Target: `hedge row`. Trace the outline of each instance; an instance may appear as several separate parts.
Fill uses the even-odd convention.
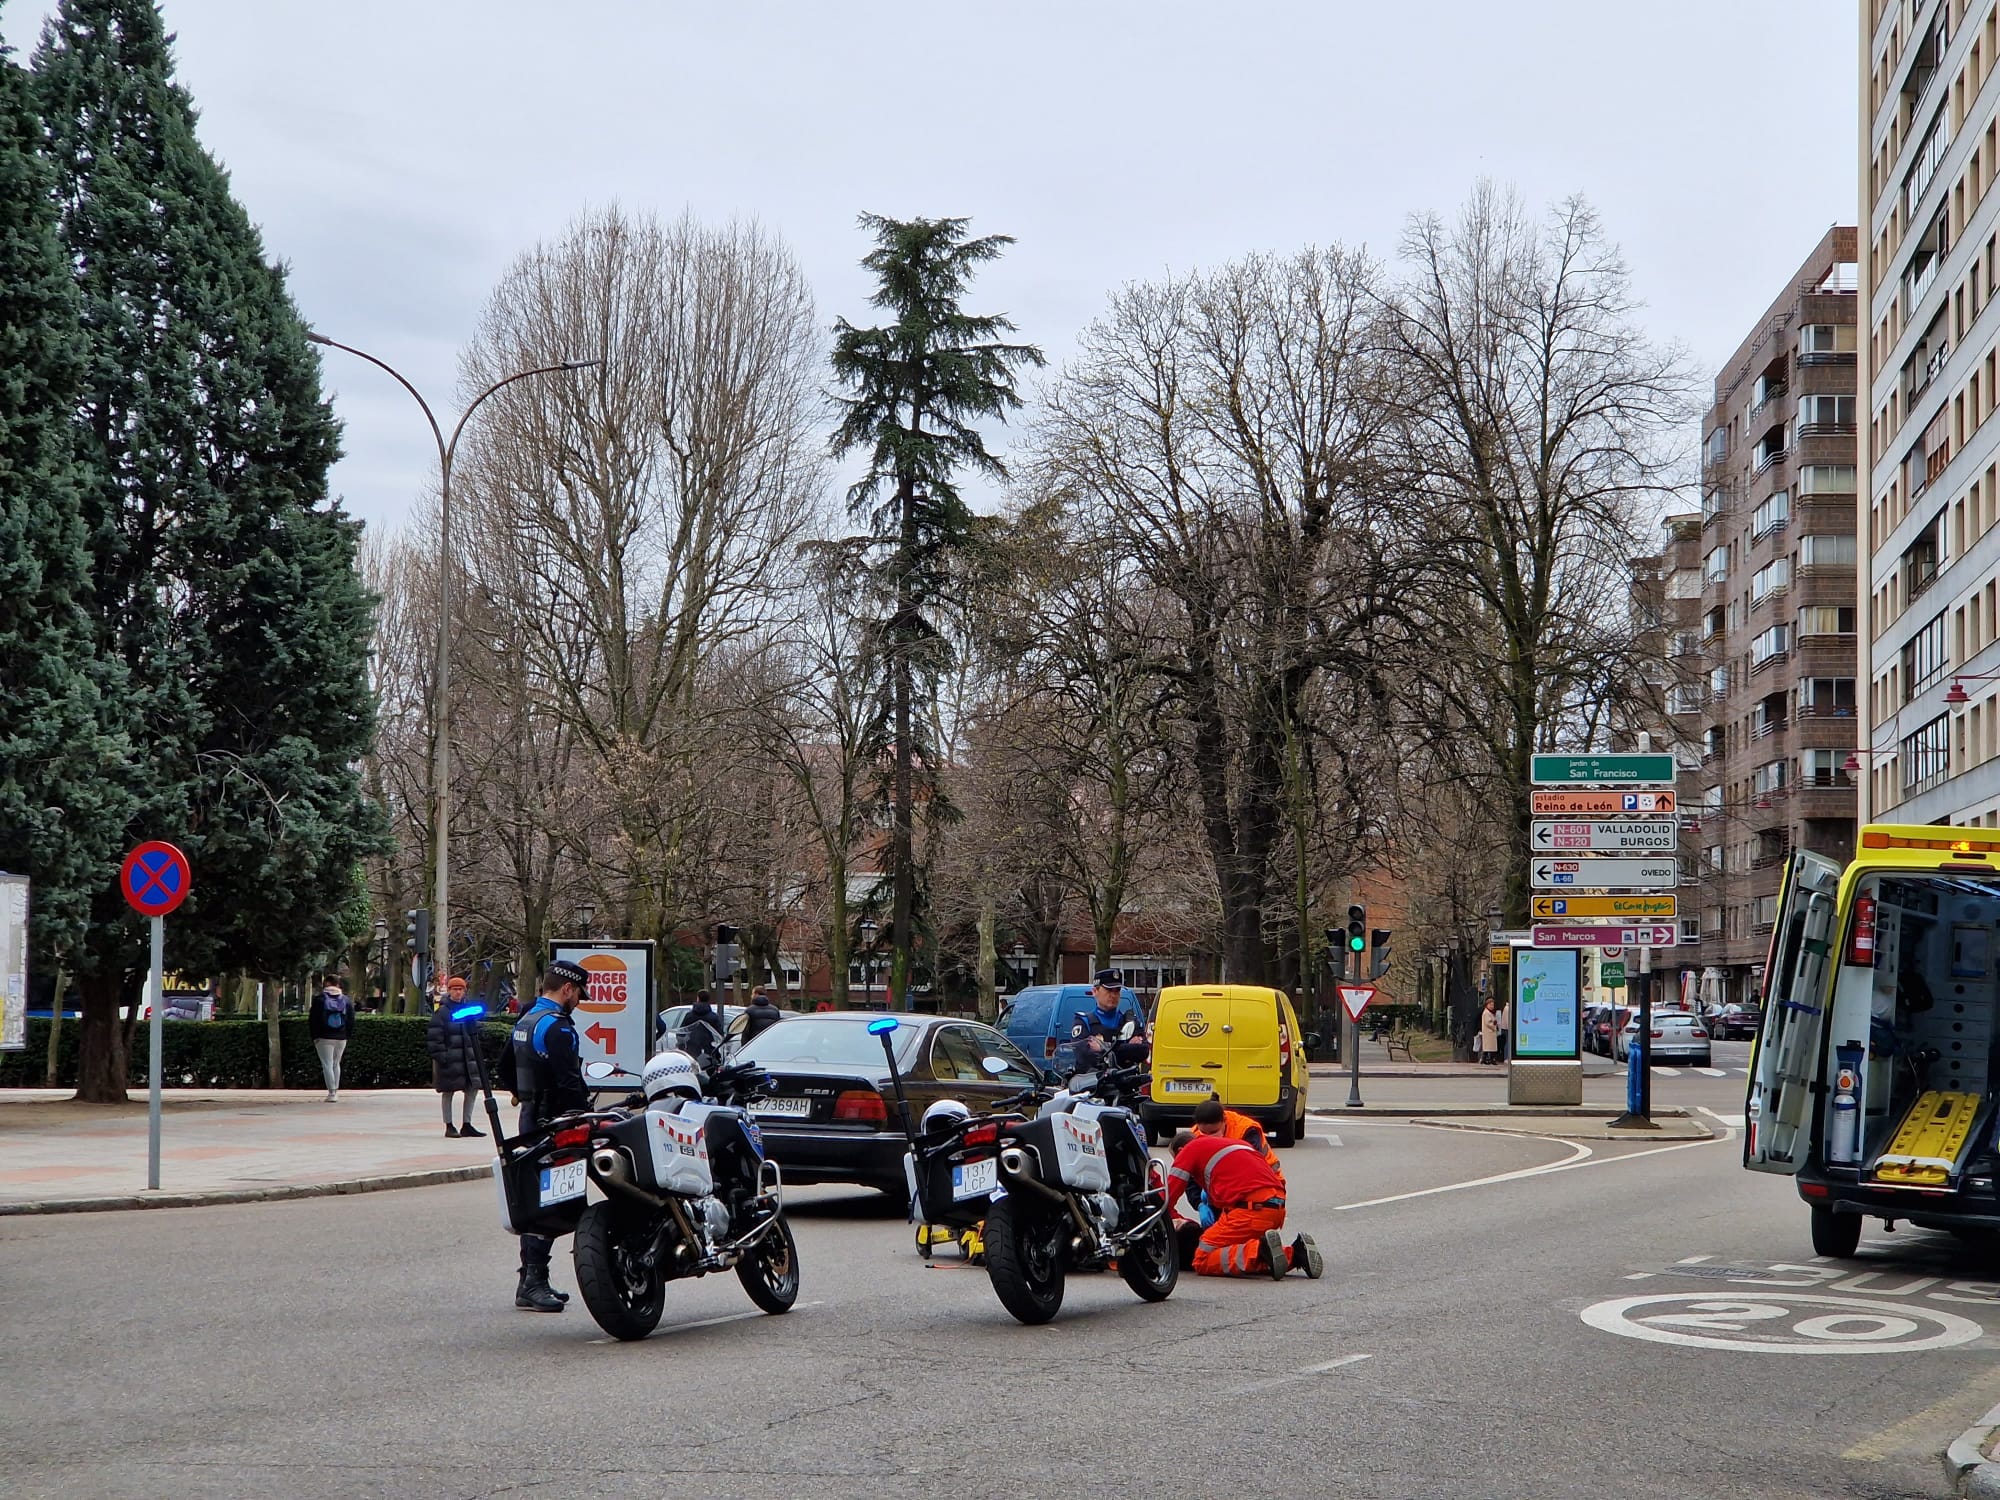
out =
[[[253,1018],[207,1021],[163,1021],[162,1075],[168,1087],[257,1088],[266,1085],[268,1052],[267,1023]],[[426,1020],[415,1016],[357,1016],[354,1034],[343,1056],[342,1081],[344,1087],[429,1087],[433,1068],[426,1047]],[[322,1076],[305,1017],[286,1017],[279,1021],[284,1084],[290,1088],[321,1088]],[[45,1082],[49,1019],[29,1019],[26,1050],[0,1052],[0,1087],[39,1087]],[[65,1088],[76,1085],[81,1024],[65,1020],[58,1041],[58,1083]],[[150,1027],[142,1023],[135,1035],[129,1073],[131,1084],[144,1087],[149,1073]],[[509,1025],[489,1021],[482,1026],[482,1048],[490,1070],[509,1041]]]

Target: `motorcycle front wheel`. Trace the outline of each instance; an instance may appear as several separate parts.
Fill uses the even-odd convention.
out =
[[[1171,1294],[1177,1283],[1179,1272],[1178,1246],[1166,1215],[1159,1220],[1142,1238],[1127,1245],[1118,1256],[1118,1269],[1126,1284],[1142,1299],[1151,1302],[1163,1301]]]
[[[573,1256],[579,1291],[586,1306],[603,1331],[624,1342],[645,1339],[659,1324],[664,1307],[665,1279],[659,1265],[656,1229],[641,1218],[615,1209],[608,1201],[591,1204],[584,1212],[575,1232]]]
[[[1056,1215],[1030,1206],[1012,1195],[994,1201],[989,1210],[984,1232],[987,1267],[994,1291],[1011,1315],[1024,1324],[1035,1325],[1050,1321],[1060,1308],[1064,1293],[1063,1241],[1066,1223]]]
[[[787,1221],[780,1213],[773,1227],[742,1256],[735,1268],[741,1284],[756,1305],[768,1314],[781,1314],[790,1310],[796,1302],[800,1286],[797,1248]]]

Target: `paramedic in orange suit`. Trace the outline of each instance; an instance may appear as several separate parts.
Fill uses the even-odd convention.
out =
[[[1276,1152],[1270,1145],[1263,1126],[1250,1117],[1224,1107],[1214,1097],[1196,1106],[1192,1124],[1198,1134],[1220,1134],[1229,1139],[1243,1141],[1259,1152],[1283,1185],[1284,1175]]]
[[[1193,1268],[1199,1275],[1242,1276],[1265,1274],[1277,1280],[1296,1267],[1315,1280],[1323,1270],[1322,1258],[1310,1236],[1300,1233],[1288,1248],[1282,1234],[1285,1218],[1285,1184],[1250,1144],[1221,1135],[1219,1119],[1208,1133],[1199,1133],[1177,1153],[1168,1175],[1168,1212],[1191,1185],[1199,1188],[1216,1213],[1216,1221],[1203,1231],[1194,1251]]]

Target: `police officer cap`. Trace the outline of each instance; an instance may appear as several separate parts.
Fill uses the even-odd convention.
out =
[[[1122,988],[1124,982],[1122,971],[1116,968],[1106,968],[1096,972],[1094,979],[1094,985]]]
[[[544,971],[544,985],[550,987],[564,983],[571,983],[587,988],[589,980],[588,972],[578,963],[567,959],[559,959],[551,962]]]

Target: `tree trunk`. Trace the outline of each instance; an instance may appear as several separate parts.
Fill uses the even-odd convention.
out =
[[[267,1048],[267,1086],[275,1090],[284,1087],[282,1056],[282,1038],[280,1020],[283,1002],[283,985],[273,982],[264,982],[265,998],[264,1010]]]
[[[123,990],[122,975],[97,973],[84,976],[79,984],[80,1012],[80,1052],[76,1101],[91,1103],[127,1103],[128,1055],[126,1049],[126,1032],[117,1015]]]
[[[978,1011],[981,1020],[991,1022],[998,1014],[998,997],[996,983],[997,951],[995,934],[996,922],[995,903],[990,887],[984,887],[981,892],[977,922],[978,940]]]
[[[59,966],[56,974],[51,1011],[51,1022],[46,1055],[45,1076],[45,1087],[54,1089],[59,1086],[59,1040],[62,1024],[63,1000],[67,979],[66,971]]]

